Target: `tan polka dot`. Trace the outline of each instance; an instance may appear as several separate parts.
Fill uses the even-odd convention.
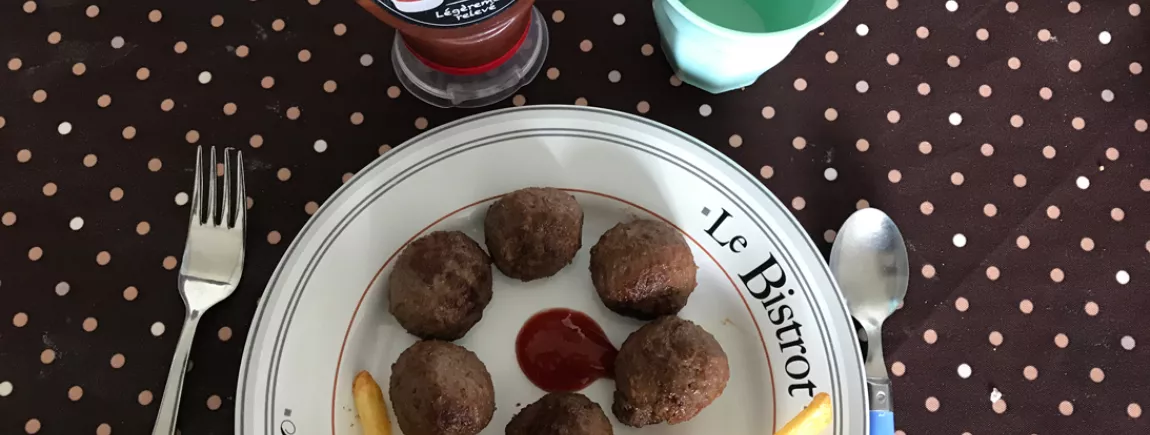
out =
[[[112,430],[111,426],[107,423],[101,423],[96,430],[96,435],[112,435]]]
[[[898,64],[900,60],[900,58],[897,53],[889,53],[886,58],[886,63],[887,61],[888,65],[894,66]]]
[[[114,202],[118,202],[123,198],[124,194],[123,188],[115,187],[110,190],[109,194],[109,198]]]
[[[353,112],[349,117],[349,122],[354,125],[361,125],[364,121],[364,115],[359,112]]]
[[[961,64],[961,60],[958,56],[954,55],[951,55],[947,57],[947,65],[953,68],[957,68]]]
[[[246,198],[246,209],[251,210],[254,205],[254,200],[249,196],[247,197]]]
[[[347,27],[346,25],[342,23],[337,23],[333,28],[333,33],[337,36],[343,36],[347,31]]]
[[[217,395],[211,395],[207,400],[206,404],[209,410],[215,411],[219,409],[222,403],[222,399]]]
[[[1003,342],[1003,335],[997,331],[993,331],[989,334],[988,339],[989,343],[994,346],[1000,346]]]
[[[150,76],[150,71],[147,67],[142,67],[137,70],[136,75],[137,79],[141,81],[147,80]]]
[[[1085,237],[1081,239],[1080,244],[1081,249],[1088,252],[1093,250],[1095,247],[1095,242],[1089,237]]]
[[[994,146],[988,143],[983,143],[980,148],[980,153],[988,158],[994,154]]]
[[[928,344],[933,344],[937,342],[938,336],[937,332],[932,329],[927,329],[923,334],[923,340]]]
[[[79,76],[83,75],[86,71],[86,65],[82,63],[77,63],[72,66],[72,71],[74,75]]]
[[[236,56],[241,58],[245,58],[249,55],[250,51],[249,47],[245,45],[241,45],[235,48],[235,52]]]
[[[143,390],[138,394],[137,399],[138,403],[143,406],[147,406],[147,405],[151,404],[154,398],[152,392],[148,390]]]
[[[1026,366],[1023,371],[1024,378],[1031,381],[1035,380],[1038,376],[1038,371],[1036,367],[1032,366]]]
[[[22,312],[17,312],[13,317],[12,322],[14,326],[18,328],[23,327],[27,325],[29,317],[26,313]]]
[[[224,21],[225,21],[223,16],[218,14],[211,17],[210,22],[211,26],[217,28],[221,27],[224,23]]]
[[[231,102],[227,102],[223,107],[223,113],[228,116],[234,115],[237,112],[238,108],[236,104]]]
[[[100,12],[100,8],[95,5],[91,5],[87,7],[85,11],[85,15],[90,18],[94,18],[98,16]]]
[[[1072,72],[1078,72],[1081,70],[1082,66],[1081,62],[1075,59],[1072,59],[1072,60],[1068,62],[1068,69]]]
[[[940,403],[938,399],[932,396],[926,399],[925,404],[926,409],[930,412],[937,412],[940,406]]]
[[[894,124],[899,122],[901,118],[901,116],[899,112],[895,110],[892,110],[887,113],[887,119],[889,123]]]
[[[195,130],[188,130],[185,135],[185,140],[190,144],[194,144],[198,142],[200,138],[200,133]]]
[[[83,321],[82,325],[82,329],[87,332],[92,332],[96,330],[98,326],[98,320],[92,317],[88,317]]]
[[[985,271],[987,278],[993,281],[998,280],[1001,274],[1000,269],[994,266],[989,266]]]
[[[56,352],[52,349],[44,349],[40,355],[40,359],[43,364],[51,364],[56,358]]]
[[[1074,408],[1072,403],[1068,401],[1061,401],[1058,408],[1060,413],[1065,416],[1073,415]]]
[[[803,91],[807,88],[807,84],[808,85],[806,80],[802,78],[797,78],[793,83],[793,87],[798,91]]]
[[[1142,65],[1140,63],[1136,62],[1132,62],[1129,66],[1129,70],[1131,74],[1136,75],[1138,75],[1142,73],[1143,69]]]
[[[552,14],[552,19],[555,23],[559,23],[563,22],[565,18],[565,14],[564,11],[560,10],[555,10]]]
[[[33,102],[40,103],[45,102],[48,96],[46,91],[42,89],[35,90],[32,95]]]
[[[895,362],[891,364],[891,372],[896,376],[902,376],[905,374],[906,368],[905,364],[899,361],[895,361]]]
[[[836,51],[831,50],[826,52],[825,57],[825,61],[828,63],[832,64],[836,63],[839,58],[839,57]]]
[[[385,145],[381,145],[378,149],[378,155],[382,155],[392,149],[390,145],[384,144]]]
[[[1049,274],[1052,281],[1058,283],[1062,282],[1065,278],[1065,274],[1062,269],[1058,268],[1053,268]]]
[[[728,142],[729,146],[734,147],[740,147],[743,143],[743,139],[739,134],[735,134],[728,137]]]
[[[1074,14],[1078,13],[1081,9],[1081,5],[1076,1],[1070,1],[1072,2],[1068,3],[1067,8],[1070,13]]]
[[[1024,235],[1020,235],[1016,240],[1016,246],[1021,249],[1027,249],[1030,247],[1031,243],[1030,239]]]
[[[888,181],[895,184],[899,183],[902,179],[902,175],[900,171],[896,169],[893,169],[888,172]]]
[[[37,419],[33,418],[25,421],[24,429],[27,434],[34,434],[38,433],[41,428],[41,422]],[[26,12],[28,8],[27,6],[29,3],[35,4],[32,2],[28,2],[24,4]],[[36,7],[32,7],[33,11]]]
[[[1150,178],[1143,178],[1139,183],[1139,188],[1144,192],[1150,192]]]
[[[1005,400],[1001,399],[996,401],[992,404],[992,408],[996,414],[1002,414],[1006,412],[1007,408],[1007,404]]]
[[[588,100],[583,97],[579,97],[575,100],[574,104],[578,106],[587,106],[588,104]]]
[[[918,148],[919,152],[925,155],[927,155],[931,153],[933,149],[932,144],[926,141],[919,142]]]
[[[638,113],[643,114],[648,113],[650,109],[650,104],[646,101],[641,101],[637,104],[636,109]]]
[[[8,68],[12,71],[16,71],[20,69],[22,65],[22,59],[13,57],[9,60],[7,64]]]
[[[806,206],[806,201],[803,197],[799,196],[792,199],[791,205],[793,209],[798,210],[803,210]]]
[[[641,47],[641,54],[645,56],[650,56],[654,54],[654,47],[650,44],[643,44]]]
[[[31,150],[26,149],[22,149],[17,152],[17,161],[21,163],[25,163],[31,160],[32,154]]]
[[[178,41],[178,42],[174,44],[173,49],[177,54],[181,54],[187,51],[188,47],[187,43],[183,41]]]
[[[77,401],[81,399],[83,395],[83,389],[79,386],[72,386],[67,393],[69,400],[73,401]]]
[[[138,296],[138,289],[133,286],[129,286],[123,290],[122,295],[123,298],[128,301],[134,301]]]
[[[15,224],[17,220],[17,215],[12,212],[5,212],[0,219],[0,223],[6,226],[11,226]]]
[[[50,197],[53,196],[57,193],[58,189],[57,185],[55,183],[49,182],[42,187],[42,193],[46,196]]]
[[[970,305],[967,299],[963,297],[958,297],[955,302],[955,309],[961,312],[965,312],[968,311]]]
[[[291,176],[291,172],[290,169],[286,168],[282,168],[277,171],[277,178],[281,181],[285,181],[289,180]]]
[[[925,96],[929,94],[931,91],[931,86],[927,83],[920,83],[917,87],[917,92],[921,95]]]
[[[249,139],[249,145],[254,148],[258,148],[262,146],[264,142],[264,140],[260,134],[254,134]]]
[[[990,35],[988,30],[984,28],[981,28],[976,31],[976,38],[981,41],[986,41],[988,40]]]
[[[274,245],[278,244],[281,240],[281,234],[277,231],[272,231],[267,234],[267,239],[268,243]]]
[[[829,121],[836,121],[839,115],[836,109],[833,108],[829,108],[824,111],[824,118]]]
[[[870,144],[867,139],[858,139],[855,145],[857,150],[861,152],[865,152],[869,150]]]
[[[1120,153],[1119,152],[1116,148],[1110,147],[1105,151],[1105,155],[1108,159],[1112,161],[1116,161],[1120,157]]]
[[[1052,36],[1050,31],[1047,29],[1040,29],[1037,33],[1037,37],[1039,41],[1046,42],[1050,40]]]
[[[173,109],[174,107],[174,101],[171,99],[166,99],[161,102],[161,110],[167,112]]]
[[[304,210],[308,215],[312,215],[318,210],[319,206],[316,202],[312,201],[310,201],[305,204]]]
[[[1127,414],[1132,418],[1139,418],[1142,414],[1142,410],[1141,406],[1137,403],[1130,403],[1127,408]]]
[[[775,109],[771,106],[765,106],[761,111],[761,116],[765,119],[772,119],[775,115],[776,113]]]
[[[218,329],[217,336],[220,341],[226,342],[230,340],[233,334],[233,330],[229,327],[225,326]]]
[[[159,10],[153,10],[149,12],[148,17],[149,21],[153,23],[157,23],[161,21],[163,16],[161,11]]]
[[[669,82],[672,86],[677,87],[682,85],[682,81],[677,75],[673,75],[669,78]]]
[[[298,119],[301,115],[301,111],[298,107],[289,107],[286,111],[286,115],[288,119],[293,120]]]
[[[964,175],[960,172],[955,172],[951,174],[950,179],[953,185],[958,186],[962,185],[964,183],[965,179]]]
[[[97,264],[102,266],[106,265],[110,262],[111,258],[111,254],[106,251],[102,251],[97,254],[96,259]]]
[[[115,353],[111,358],[110,363],[111,367],[118,369],[124,367],[126,360],[125,356],[119,353]]]
[[[1019,310],[1024,314],[1028,314],[1032,313],[1034,307],[1032,302],[1028,299],[1023,299],[1019,304]]]
[[[1009,1],[1005,4],[1005,8],[1008,13],[1016,13],[1019,9],[1019,8],[1018,4],[1014,1]]]
[[[1053,159],[1056,155],[1056,149],[1053,147],[1048,145],[1043,148],[1042,153],[1045,158],[1049,159]]]
[[[272,22],[271,26],[274,31],[278,32],[283,30],[286,26],[284,20],[280,19],[276,19]]]
[[[175,256],[166,256],[163,260],[162,265],[164,269],[168,270],[172,270],[176,268],[178,261]]]
[[[765,179],[769,179],[773,177],[775,171],[770,165],[765,165],[760,168],[760,176]]]
[[[897,0],[886,0],[885,4],[888,9],[893,10],[897,9],[899,5],[899,1]]]
[[[932,203],[928,201],[925,201],[920,204],[920,212],[924,215],[930,216],[934,212],[935,208]]]
[[[41,259],[44,252],[42,248],[37,246],[30,248],[28,252],[28,256],[29,260],[33,261],[37,261]]]
[[[984,215],[988,217],[993,217],[997,215],[997,207],[993,204],[988,203],[984,205],[983,210]]]
[[[1120,208],[1113,208],[1110,213],[1112,220],[1119,222],[1123,220],[1125,216],[1125,212]]]
[[[796,136],[792,141],[792,145],[796,150],[800,150],[804,149],[807,145],[806,139],[800,136]]]
[[[1011,57],[1010,59],[1009,57],[1007,64],[1010,69],[1015,70],[1019,69],[1021,66],[1021,62],[1019,58],[1015,57]]]
[[[1090,378],[1093,382],[1097,383],[1101,383],[1105,378],[1105,372],[1101,369],[1096,367],[1091,369],[1090,374]]]
[[[162,161],[158,158],[153,158],[149,160],[147,165],[149,170],[152,172],[158,172],[162,167]]]
[[[1056,346],[1060,348],[1066,348],[1069,343],[1069,338],[1064,334],[1060,333],[1055,336],[1054,341]]]
[[[921,39],[925,39],[929,36],[930,32],[928,28],[923,26],[921,26],[916,29],[915,33],[917,37]]]
[[[933,265],[929,264],[925,264],[921,269],[921,273],[923,277],[927,279],[933,279],[936,275],[936,269]]]
[[[1023,174],[1017,174],[1013,177],[1012,181],[1015,186],[1019,188],[1025,187],[1027,184],[1027,179]]]
[[[298,52],[297,57],[298,61],[306,63],[311,59],[312,55],[310,51],[306,49],[303,49]]]
[[[270,76],[266,76],[261,79],[261,80],[260,84],[262,88],[267,89],[271,89],[275,84],[275,79]]]
[[[324,82],[323,87],[324,91],[328,93],[332,93],[336,91],[338,86],[337,87],[337,83],[333,80],[328,80]]]
[[[53,31],[48,35],[47,39],[48,43],[54,45],[59,43],[62,39],[61,33],[57,31]]]
[[[422,130],[427,128],[429,123],[429,121],[424,117],[419,117],[415,120],[414,124],[417,129]]]
[[[1137,120],[1136,120],[1134,125],[1136,130],[1140,132],[1144,132],[1147,130],[1148,126],[1147,120],[1139,119]]]
[[[1074,117],[1071,123],[1072,127],[1076,130],[1081,130],[1085,128],[1086,124],[1083,118],[1079,117]]]
[[[593,42],[587,39],[585,39],[580,42],[579,46],[580,50],[584,52],[588,52],[592,50],[593,48]]]
[[[548,79],[553,80],[555,80],[559,78],[560,74],[560,70],[557,68],[553,67],[548,69],[546,74]]]
[[[526,97],[520,94],[518,94],[513,97],[512,102],[514,106],[522,106],[526,104]]]

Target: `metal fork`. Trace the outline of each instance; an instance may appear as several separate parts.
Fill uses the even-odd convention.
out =
[[[233,293],[239,283],[243,269],[246,210],[246,201],[242,154],[236,150],[235,193],[232,193],[233,171],[230,147],[224,149],[224,173],[222,200],[217,208],[217,166],[215,147],[211,148],[210,155],[211,165],[207,168],[202,168],[202,149],[197,146],[195,180],[191,202],[191,213],[186,245],[179,274],[178,286],[186,308],[185,319],[169,372],[152,435],[171,435],[175,433],[179,402],[194,334],[204,312]],[[208,195],[205,203],[202,196],[204,171],[208,177]]]

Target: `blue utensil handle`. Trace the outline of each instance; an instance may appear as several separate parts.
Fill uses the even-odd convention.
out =
[[[894,420],[894,415],[892,411],[886,411],[872,410],[869,415],[870,417],[870,426],[869,435],[893,435],[895,431]]]

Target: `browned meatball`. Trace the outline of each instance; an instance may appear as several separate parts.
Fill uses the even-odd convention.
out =
[[[678,424],[690,420],[722,394],[729,379],[728,357],[713,336],[692,322],[673,316],[665,316],[645,325],[629,336],[622,346],[615,362],[616,389],[612,410],[621,423],[636,427],[662,423]]]
[[[482,361],[473,352],[452,343],[440,341],[422,341],[416,343],[404,351],[393,365],[389,383],[389,394],[400,429],[404,435],[475,435],[484,429],[491,421],[495,408],[493,384],[490,375]]]
[[[599,405],[582,394],[566,392],[557,392],[548,394],[521,410],[508,424],[505,431],[506,435],[613,435],[612,425]]]
[[[638,220],[618,224],[603,234],[591,250],[590,269],[594,286],[603,303],[610,309],[620,314],[644,320],[677,313],[685,306],[696,285],[696,267],[691,250],[680,233],[673,227],[661,221],[649,220]]]
[[[477,243],[460,231],[437,231],[415,240],[400,254],[388,279],[389,310],[406,330],[412,334],[425,339],[455,340],[465,335],[482,317],[483,311],[492,298],[492,279],[491,260]]]
[[[582,239],[583,211],[573,196],[561,190],[553,188],[526,188],[506,194],[488,209],[484,222],[486,244],[495,265],[504,275],[524,281],[528,281],[551,276],[570,263],[580,248]]]

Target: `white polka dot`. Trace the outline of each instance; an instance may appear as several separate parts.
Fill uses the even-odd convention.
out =
[[[1120,341],[1122,347],[1126,350],[1131,350],[1135,347],[1136,343],[1135,339],[1128,335],[1122,337]]]
[[[73,125],[68,122],[61,122],[58,126],[58,130],[59,134],[64,135],[65,135],[69,134],[72,130],[72,126]]]
[[[948,11],[953,12],[957,11],[959,6],[957,2],[954,0],[948,0],[945,4],[945,6]]]
[[[157,321],[150,326],[150,331],[153,336],[161,336],[165,331],[165,325],[161,322]]]
[[[961,124],[962,122],[962,115],[956,112],[953,112],[949,115],[948,120],[952,125],[957,126]]]
[[[619,26],[623,25],[626,21],[626,20],[625,16],[621,13],[617,13],[613,16],[612,20],[615,25],[619,25]]]
[[[699,114],[704,117],[710,116],[712,112],[712,108],[708,104],[704,104],[699,107]]]
[[[14,387],[12,383],[8,381],[0,382],[0,397],[6,397],[11,394],[14,389]]]
[[[78,216],[71,219],[69,226],[72,230],[80,230],[84,224],[84,220]]]
[[[1089,179],[1084,176],[1080,176],[1076,179],[1076,183],[1077,187],[1083,190],[1088,189],[1090,185],[1090,183]]]
[[[838,171],[834,168],[828,168],[824,170],[824,178],[828,181],[835,181],[838,176]]]
[[[856,83],[855,89],[860,93],[866,93],[869,89],[869,83],[863,80],[861,80]]]
[[[1110,89],[1106,89],[1101,92],[1101,97],[1103,101],[1107,102],[1111,102],[1113,101],[1115,96],[1113,92],[1114,91],[1108,90]]]
[[[1116,280],[1119,284],[1124,285],[1128,284],[1130,280],[1130,274],[1124,270],[1121,270],[1116,273]]]
[[[180,206],[186,205],[188,203],[189,197],[187,193],[183,192],[178,192],[175,197],[175,203]]]
[[[869,32],[869,27],[865,24],[859,24],[856,28],[856,33],[860,36],[866,36]]]
[[[966,379],[970,377],[972,373],[971,367],[968,364],[964,363],[959,365],[957,369],[957,373],[961,378]]]
[[[360,62],[362,66],[368,66],[372,65],[373,61],[373,56],[370,54],[363,54],[360,58]]]
[[[314,150],[318,153],[322,153],[327,150],[328,145],[326,141],[321,139],[315,141],[313,146]]]
[[[618,70],[613,70],[609,72],[608,77],[609,81],[613,83],[617,83],[622,80],[621,79],[621,74]]]
[[[116,36],[112,38],[111,42],[111,46],[116,49],[122,48],[124,46],[125,42],[124,38],[120,36]]]
[[[1104,45],[1106,45],[1110,43],[1112,39],[1111,34],[1107,31],[1103,31],[1099,34],[1098,38],[1100,43]]]
[[[958,233],[953,236],[952,241],[955,246],[960,248],[965,246],[967,242],[966,236],[961,233]]]
[[[202,84],[206,84],[210,82],[212,78],[212,74],[208,71],[204,71],[200,73],[198,77],[198,81]]]

